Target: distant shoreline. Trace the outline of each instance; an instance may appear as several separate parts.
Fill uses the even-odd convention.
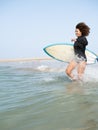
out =
[[[52,58],[46,58],[48,57],[44,58],[21,58],[9,59],[0,59],[0,62],[28,62],[38,60],[52,60]]]

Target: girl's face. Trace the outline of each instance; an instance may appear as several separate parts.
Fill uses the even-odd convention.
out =
[[[80,30],[76,28],[75,33],[77,37],[78,37],[82,36],[82,32],[80,32]]]

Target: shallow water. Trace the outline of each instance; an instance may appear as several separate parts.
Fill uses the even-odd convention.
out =
[[[87,66],[86,71],[84,77],[84,81],[71,82],[65,74],[66,63],[59,62],[52,60],[54,61],[40,61],[26,62],[4,63],[0,63],[0,130],[98,130],[98,70],[98,64],[92,65]]]

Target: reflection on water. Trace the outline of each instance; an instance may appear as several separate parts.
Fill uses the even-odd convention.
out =
[[[68,84],[67,87],[67,93],[70,94],[83,94],[84,93],[83,86],[82,82],[80,81],[81,82],[75,81],[73,82]],[[66,86],[65,85],[65,87],[66,87]]]
[[[78,109],[77,112],[75,113],[79,115],[78,110],[79,110],[81,116],[80,117],[78,120],[81,120],[81,127],[75,129],[78,130],[97,130],[98,128],[98,104],[97,100],[98,94],[96,96],[95,92],[98,92],[97,83],[93,84],[95,83],[84,83],[79,81],[79,82],[76,81],[68,84],[67,85],[66,93],[71,95],[75,97],[75,96],[79,99],[75,99],[76,102],[77,100],[77,105]],[[70,128],[69,130],[71,130]]]
[[[40,61],[41,62],[22,63],[8,64],[4,64],[0,65],[0,130],[98,130],[98,80],[96,77],[98,77],[97,72],[95,77],[93,76],[95,80],[91,80],[91,77],[89,78],[84,82],[73,82],[68,79],[65,74],[65,63],[64,65],[60,64],[57,63],[57,67],[54,63],[48,63]],[[89,73],[92,72],[90,67]],[[96,69],[98,69],[97,67],[96,65]]]

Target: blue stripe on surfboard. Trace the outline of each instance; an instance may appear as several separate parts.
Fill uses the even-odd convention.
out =
[[[46,49],[47,47],[44,48],[43,50],[45,51],[46,54],[49,55],[52,58],[56,60],[61,61],[61,62],[69,63],[59,59],[60,59],[56,58],[47,52]],[[48,46],[49,47],[49,46]]]
[[[56,43],[48,45],[44,48],[43,49],[46,53],[48,55],[54,59],[59,60],[57,61],[66,62],[62,60],[61,60],[57,58],[56,58],[50,54],[48,53],[46,49],[49,47],[59,45],[68,45],[73,46],[73,44],[71,43]],[[96,54],[92,51],[88,49],[85,49],[94,55],[96,56],[94,63],[96,63],[97,60],[98,62],[98,55]],[[93,64],[92,62],[91,64]]]
[[[46,53],[48,55],[54,59],[62,62],[68,63],[70,62],[66,62],[57,58],[56,58],[50,54],[48,53],[46,49],[49,47],[55,46],[58,45],[68,45],[73,46],[73,44],[71,43],[56,43],[48,45],[44,48],[43,49]]]
[[[73,46],[73,44],[71,43],[56,43],[48,45],[44,48],[43,49],[46,53],[48,55],[54,59],[62,62],[69,63],[67,62],[66,62],[57,58],[56,58],[50,54],[48,53],[46,49],[49,47],[59,45],[69,45]]]
[[[61,45],[69,45],[73,46],[73,44],[71,43],[53,43],[55,44],[50,44],[45,47],[44,49],[52,46]]]

